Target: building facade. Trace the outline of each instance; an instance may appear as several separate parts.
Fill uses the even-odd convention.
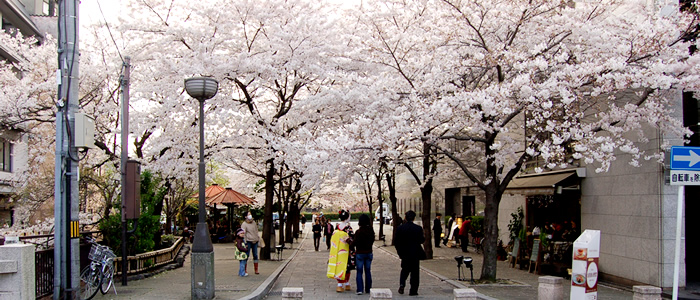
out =
[[[23,174],[27,168],[28,149],[25,129],[21,125],[9,124],[0,119],[0,226],[11,226],[15,222],[14,215],[15,204],[18,197],[17,189],[22,183]],[[44,39],[47,25],[56,23],[55,18],[45,18],[49,16],[55,16],[56,0],[0,0],[0,17],[2,21],[2,31],[7,34],[14,35],[35,36],[40,44]],[[11,62],[19,62],[22,58],[21,53],[13,53],[11,49],[0,43],[0,59]],[[46,26],[37,26],[37,20]]]

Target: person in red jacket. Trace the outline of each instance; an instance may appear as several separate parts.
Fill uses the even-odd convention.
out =
[[[463,252],[469,252],[467,246],[468,248],[468,239],[469,233],[472,229],[471,222],[471,217],[466,217],[464,222],[463,222],[459,232],[461,248]]]

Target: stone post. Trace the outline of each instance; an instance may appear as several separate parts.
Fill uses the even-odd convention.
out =
[[[370,300],[379,299],[392,299],[393,295],[390,289],[382,288],[371,288],[370,291]]]
[[[303,299],[303,288],[299,287],[284,287],[282,290],[282,299],[296,300],[300,300]]]
[[[453,290],[454,300],[477,300],[477,291],[471,288],[464,288],[462,289],[455,289]]]
[[[537,280],[539,281],[538,294],[538,300],[562,300],[564,297],[563,285],[564,279],[560,277],[550,276],[542,276]]]
[[[662,289],[654,286],[633,286],[633,300],[660,300],[663,298],[661,297]]]
[[[8,245],[0,246],[0,299],[15,299],[32,300],[36,299],[35,294],[35,246],[31,244],[12,244]]]

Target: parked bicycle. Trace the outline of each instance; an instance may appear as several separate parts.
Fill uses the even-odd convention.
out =
[[[108,292],[110,288],[114,288],[115,295],[117,292],[113,284],[114,266],[114,259],[116,256],[108,246],[104,246],[97,243],[94,238],[88,237],[87,240],[92,245],[88,257],[90,260],[90,264],[83,269],[80,275],[81,282],[80,285],[80,293],[81,299],[92,299],[96,294],[98,290],[104,295]]]

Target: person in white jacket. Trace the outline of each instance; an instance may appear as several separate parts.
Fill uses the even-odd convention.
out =
[[[257,223],[253,219],[252,215],[249,213],[246,217],[246,219],[240,227],[245,231],[245,239],[247,250],[246,252],[249,259],[251,256],[251,250],[253,258],[255,274],[259,274],[258,266],[259,266],[258,248],[259,240],[260,240]]]

